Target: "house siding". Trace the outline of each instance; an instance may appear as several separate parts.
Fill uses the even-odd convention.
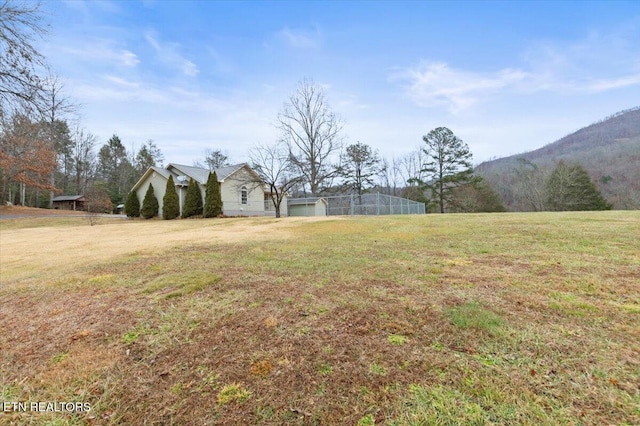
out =
[[[145,196],[149,186],[149,184],[153,184],[154,194],[158,201],[159,209],[158,213],[158,217],[162,217],[163,199],[167,182],[168,179],[156,172],[153,172],[140,187],[136,190],[141,209],[143,204]]]
[[[232,216],[252,216],[275,215],[274,212],[265,211],[264,204],[264,190],[262,185],[256,182],[256,177],[243,167],[224,180],[221,185],[221,191],[223,203],[223,211],[225,215]],[[241,204],[241,192],[243,185],[247,190],[247,204]]]
[[[249,170],[245,164],[236,166],[229,166],[224,170],[223,179],[220,183],[221,193],[223,204],[223,214],[230,216],[275,216],[275,211],[271,209],[265,209],[264,190],[264,185],[259,182],[256,174]],[[178,176],[184,176],[195,175],[204,201],[206,193],[206,176],[209,172],[189,166],[174,165],[170,164],[166,169],[150,168],[134,187],[139,200],[142,206],[145,195],[150,183],[153,184],[154,190],[159,206],[158,216],[162,218],[163,199],[169,174],[173,176],[174,182],[179,183]],[[175,189],[178,195],[180,210],[181,215],[188,187],[179,185]],[[247,204],[241,204],[241,190],[243,186],[247,188]],[[286,216],[286,200],[283,204],[282,214]]]

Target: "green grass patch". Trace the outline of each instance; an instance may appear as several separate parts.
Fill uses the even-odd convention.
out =
[[[202,290],[209,286],[217,284],[222,278],[207,271],[196,271],[198,270],[179,273],[174,273],[162,275],[153,280],[145,287],[144,292],[148,294],[153,293],[161,297],[167,298],[171,298],[183,296]]]
[[[497,314],[483,307],[478,302],[471,302],[449,309],[448,311],[451,321],[455,326],[465,329],[471,328],[484,331],[491,334],[498,334],[505,321]]]
[[[217,402],[222,405],[234,402],[242,403],[246,401],[251,396],[251,392],[243,388],[239,383],[233,383],[223,386],[217,395]]]

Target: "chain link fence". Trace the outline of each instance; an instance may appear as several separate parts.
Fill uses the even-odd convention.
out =
[[[318,209],[311,209],[299,210],[300,214],[290,207],[297,205],[306,205],[308,206],[318,204],[323,200],[326,205],[326,215],[385,215],[408,214],[425,214],[425,204],[404,198],[377,193],[368,193],[360,196],[356,194],[352,195],[298,198],[288,199],[289,209],[292,215],[310,216],[320,214]]]

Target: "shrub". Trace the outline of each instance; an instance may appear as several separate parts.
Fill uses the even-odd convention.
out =
[[[140,212],[141,216],[147,219],[157,216],[159,207],[158,201],[154,193],[154,190],[152,184],[150,184],[144,198],[141,210]]]
[[[140,203],[137,195],[135,191],[131,191],[129,194],[125,203],[124,212],[129,217],[140,217]]]
[[[179,209],[179,201],[172,175],[170,175],[166,186],[165,194],[163,198],[163,204],[162,213],[163,219],[169,220],[177,218],[180,214]]]
[[[198,183],[192,179],[190,179],[185,198],[182,217],[187,218],[192,216],[201,215],[203,211],[203,204],[202,197]]]
[[[206,187],[205,199],[203,216],[206,218],[211,217],[219,217],[222,213],[222,207],[221,190],[215,170],[213,173],[209,173],[209,175]]]

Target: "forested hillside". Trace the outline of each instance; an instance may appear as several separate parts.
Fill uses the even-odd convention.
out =
[[[577,131],[557,141],[536,150],[483,163],[476,167],[476,172],[485,178],[503,199],[507,209],[517,211],[529,211],[543,209],[544,185],[555,166],[561,159],[566,163],[579,163],[587,170],[591,178],[607,201],[612,204],[614,209],[640,209],[640,106],[618,113]]]

